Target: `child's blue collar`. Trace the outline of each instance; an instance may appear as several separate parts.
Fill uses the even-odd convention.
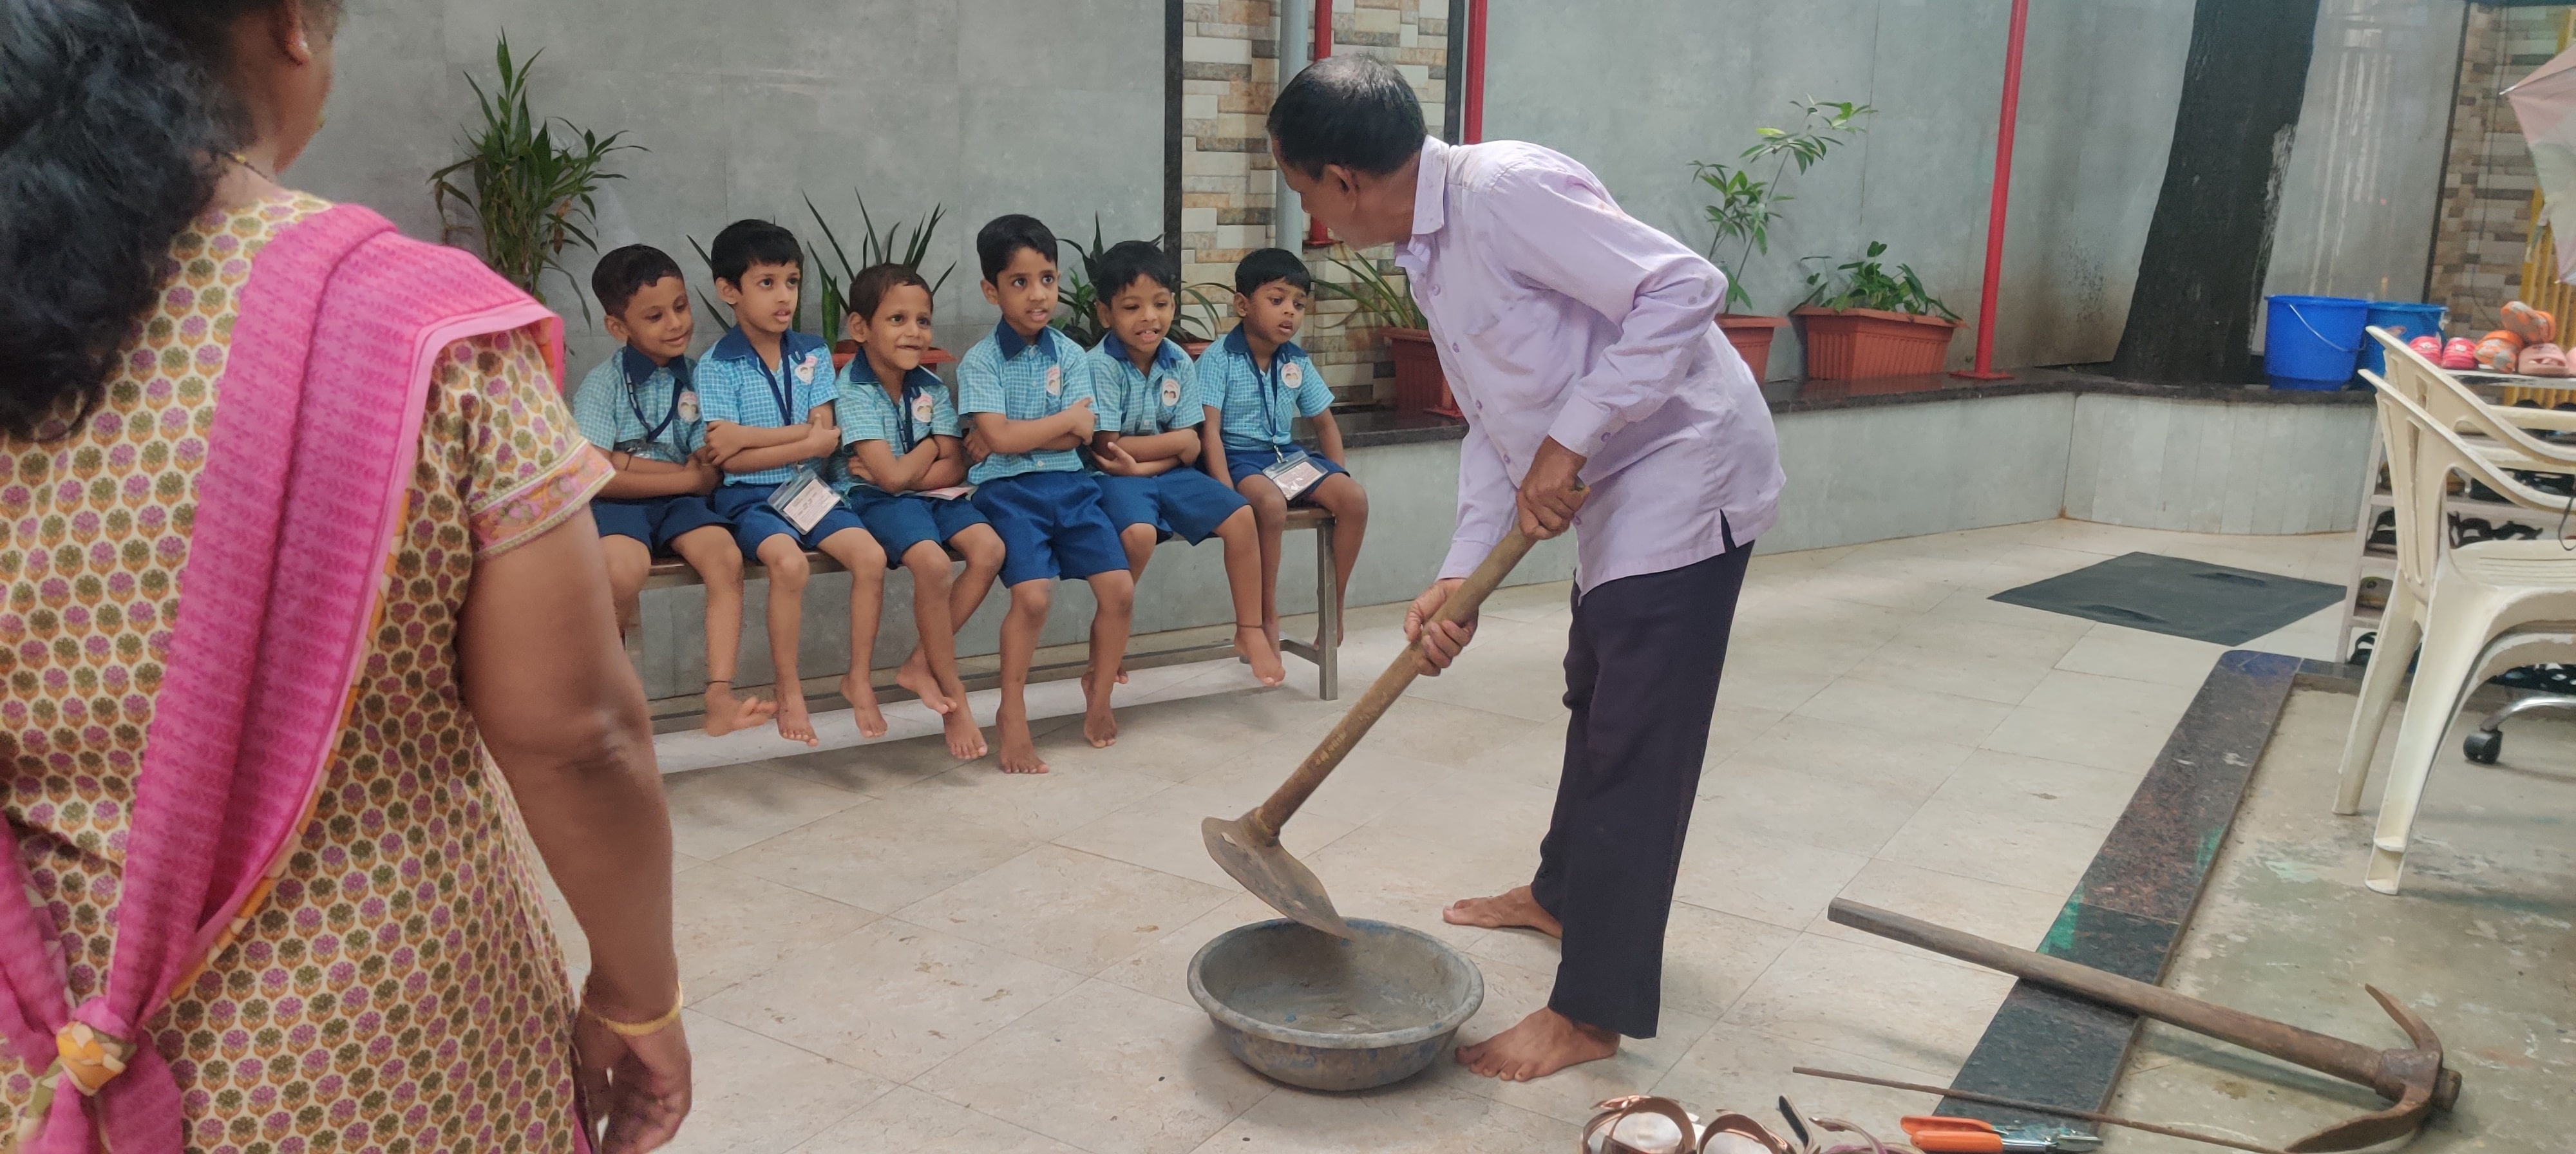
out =
[[[1252,357],[1243,325],[1239,324],[1229,331],[1223,342],[1229,352],[1248,359]],[[1307,354],[1294,340],[1281,343],[1274,352],[1274,367],[1281,357],[1307,358]]]
[[[1176,343],[1166,337],[1160,343],[1154,357],[1152,366],[1136,366],[1140,372],[1150,372],[1154,366],[1169,370],[1173,370],[1186,355]],[[1133,366],[1132,350],[1113,332],[1103,337],[1103,346],[1112,357]]]
[[[882,387],[882,382],[863,350],[847,365],[847,378],[851,384]],[[906,393],[944,385],[937,374],[925,366],[917,366],[905,375],[903,386]]]
[[[703,359],[733,361],[758,360],[758,354],[739,325],[728,329],[724,336],[709,350]],[[782,360],[808,352],[823,343],[820,338],[790,329],[780,336],[780,352]]]
[[[1052,325],[1043,329],[1035,340],[1024,338],[1005,319],[997,322],[993,335],[999,350],[1005,360],[1015,358],[1031,346],[1044,343],[1053,331]]]

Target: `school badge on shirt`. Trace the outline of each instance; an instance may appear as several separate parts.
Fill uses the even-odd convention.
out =
[[[675,405],[678,416],[683,422],[694,423],[700,419],[700,411],[698,395],[694,389],[684,389],[677,396]]]
[[[1301,364],[1292,361],[1281,366],[1281,378],[1284,389],[1295,390],[1301,387],[1303,372]]]
[[[1044,387],[1046,392],[1051,396],[1060,396],[1063,388],[1063,374],[1061,366],[1051,364],[1046,373]]]
[[[811,352],[799,362],[795,372],[798,384],[811,384],[814,380],[821,357],[820,352]]]
[[[934,407],[932,399],[927,393],[914,395],[911,404],[911,416],[915,422],[928,423],[933,419]]]
[[[1180,399],[1180,385],[1177,379],[1167,377],[1162,383],[1160,395],[1161,404],[1166,407],[1176,405]]]

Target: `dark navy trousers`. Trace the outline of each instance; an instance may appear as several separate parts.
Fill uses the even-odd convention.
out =
[[[1665,930],[1707,743],[1732,620],[1750,554],[1750,544],[1679,569],[1618,579],[1575,594],[1566,666],[1570,718],[1562,777],[1532,890],[1537,903],[1563,924],[1562,958],[1549,1007],[1578,1022],[1642,1039],[1656,1035]]]

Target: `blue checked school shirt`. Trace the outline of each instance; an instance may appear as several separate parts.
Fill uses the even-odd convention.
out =
[[[1151,363],[1142,370],[1130,361],[1130,350],[1112,333],[1090,352],[1099,430],[1142,437],[1202,425],[1205,405],[1217,403],[1201,389],[1195,367],[1178,344],[1165,338]]]
[[[903,382],[904,403],[899,407],[889,398],[864,353],[852,359],[840,380],[835,410],[844,448],[866,440],[885,441],[890,451],[899,458],[934,436],[960,437],[960,422],[947,386],[927,367],[915,367]],[[852,476],[845,464],[835,472],[834,483],[846,492],[855,489],[874,491],[875,487]]]
[[[588,373],[571,399],[576,424],[583,437],[603,451],[624,452],[639,458],[681,464],[703,446],[705,425],[694,386],[692,364],[684,354],[666,365],[658,365],[631,347],[623,347]]]
[[[782,334],[780,370],[772,372],[737,327],[720,339],[697,365],[696,375],[703,417],[707,423],[729,422],[755,428],[778,428],[805,423],[813,407],[834,403],[838,396],[829,347],[821,338],[798,332]],[[795,469],[790,465],[754,473],[728,474],[726,485],[778,485],[794,477]]]
[[[1034,420],[1053,416],[1080,399],[1096,399],[1087,354],[1072,340],[1053,328],[1043,329],[1035,342],[1026,341],[1005,321],[964,355],[958,366],[959,413],[966,416],[992,411],[1012,420]],[[1018,454],[993,454],[971,468],[968,480],[979,485],[995,479],[1042,471],[1081,472],[1085,468],[1077,450],[1067,449]]]
[[[1256,452],[1275,455],[1293,445],[1294,420],[1325,412],[1333,401],[1331,392],[1305,351],[1293,341],[1277,347],[1267,374],[1258,369],[1240,325],[1202,353],[1196,367],[1203,395],[1220,409],[1220,436],[1227,453]]]

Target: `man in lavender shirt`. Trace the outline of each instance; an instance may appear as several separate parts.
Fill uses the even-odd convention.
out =
[[[1355,247],[1393,243],[1470,425],[1461,449],[1457,531],[1439,578],[1411,607],[1406,632],[1424,642],[1425,673],[1437,675],[1475,635],[1473,622],[1424,632],[1423,623],[1514,523],[1540,539],[1575,530],[1579,554],[1566,668],[1569,721],[1563,772],[1538,871],[1528,885],[1447,908],[1450,923],[1528,928],[1562,939],[1562,959],[1549,1004],[1506,1031],[1457,1053],[1483,1075],[1522,1081],[1616,1053],[1620,1038],[1655,1035],[1664,935],[1738,593],[1754,539],[1772,525],[1782,480],[1773,425],[1754,376],[1712,322],[1724,298],[1723,274],[1685,245],[1625,215],[1590,171],[1562,154],[1516,141],[1452,147],[1427,136],[1416,95],[1394,66],[1356,54],[1319,61],[1282,88],[1267,118],[1275,159],[1308,213]]]

